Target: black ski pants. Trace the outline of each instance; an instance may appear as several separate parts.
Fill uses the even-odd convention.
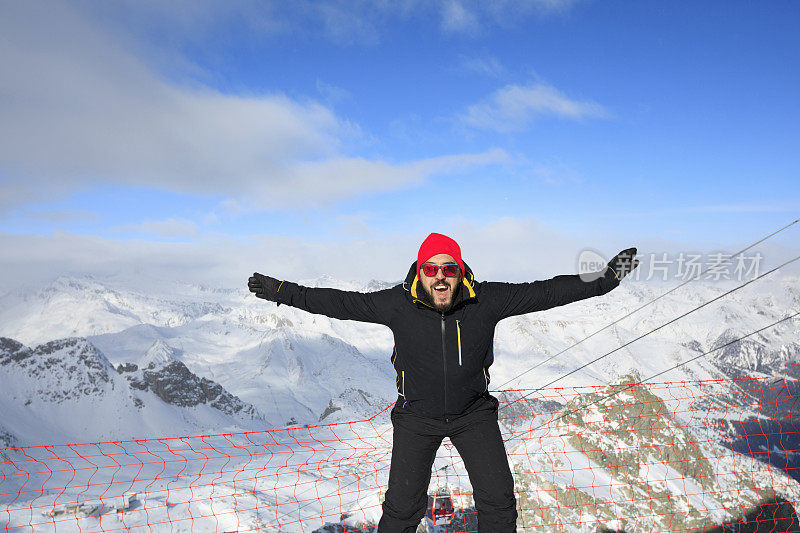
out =
[[[397,405],[391,411],[394,434],[388,487],[383,504],[383,513],[377,533],[414,533],[425,513],[427,505],[427,490],[436,453],[444,437],[449,437],[465,464],[473,490],[480,533],[515,532],[517,515],[513,481],[498,424],[498,400],[491,396],[479,399],[480,404],[477,408],[462,416],[448,421],[442,421],[417,415]]]

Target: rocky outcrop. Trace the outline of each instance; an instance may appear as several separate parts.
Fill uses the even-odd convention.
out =
[[[724,346],[711,354],[711,359],[717,367],[721,369],[727,377],[736,378],[752,377],[754,373],[770,376],[786,376],[796,378],[800,377],[800,344],[794,342],[786,344],[777,344],[759,335],[743,339],[737,342],[731,342],[747,333],[728,328],[713,341],[712,348]]]
[[[750,456],[733,454],[711,439],[692,434],[686,424],[675,418],[674,411],[647,388],[630,380],[631,387],[613,387],[577,397],[566,405],[561,416],[553,418],[532,447],[530,440],[510,455],[526,458],[514,464],[521,527],[542,531],[573,530],[560,524],[581,524],[605,531],[658,530],[701,530],[709,525],[736,521],[763,502],[780,496],[779,490],[796,496],[800,486],[780,472]]]
[[[115,370],[102,353],[92,346],[85,338],[72,338],[60,339],[39,345],[32,349],[12,339],[0,338],[0,366],[12,367],[35,380],[36,388],[29,393],[43,400],[57,403],[62,401],[90,396],[102,396],[108,388],[113,388],[111,373]]]
[[[124,376],[133,388],[142,391],[150,391],[166,403],[180,407],[194,407],[200,405],[208,405],[230,415],[241,415],[252,418],[258,417],[258,413],[254,407],[241,401],[238,397],[228,392],[219,384],[206,378],[197,376],[189,370],[184,363],[176,359],[174,350],[161,341],[156,341],[146,353],[142,363],[144,367],[131,363],[118,366],[117,371]]]

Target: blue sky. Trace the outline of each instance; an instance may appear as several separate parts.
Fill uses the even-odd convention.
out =
[[[581,247],[594,247],[609,255],[634,244],[642,251],[730,249],[758,238],[797,218],[800,208],[800,33],[800,6],[795,2],[695,2],[563,0],[476,2],[454,0],[319,2],[76,2],[4,2],[0,8],[0,60],[8,66],[0,85],[0,192],[0,242],[8,254],[3,266],[13,279],[81,272],[112,272],[133,262],[176,277],[187,269],[212,281],[260,268],[287,277],[318,276],[397,278],[403,274],[420,241],[432,230],[451,233],[490,276],[553,274],[567,269]],[[367,263],[359,275],[349,274],[353,259]],[[796,230],[783,245],[797,248]]]

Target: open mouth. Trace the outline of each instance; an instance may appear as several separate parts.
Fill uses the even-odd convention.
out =
[[[439,293],[442,294],[446,293],[446,292],[449,288],[448,286],[444,285],[439,285],[434,287],[434,290]]]

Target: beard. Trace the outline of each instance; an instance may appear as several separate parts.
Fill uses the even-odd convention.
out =
[[[459,293],[461,284],[459,278],[459,283],[456,283],[452,296],[447,304],[441,305],[437,305],[434,301],[433,294],[421,282],[420,284],[422,288],[422,299],[425,303],[434,308],[439,312],[444,313],[450,310],[456,300]]]

